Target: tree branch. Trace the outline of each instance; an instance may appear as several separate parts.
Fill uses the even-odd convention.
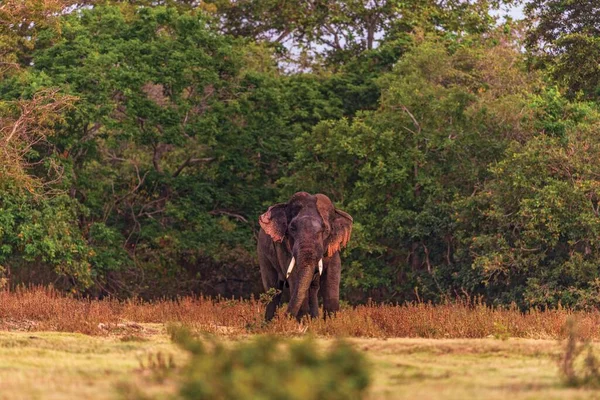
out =
[[[224,215],[232,217],[242,222],[247,223],[248,221],[244,216],[226,211],[224,210],[214,210],[209,212],[209,214],[214,215]]]
[[[173,177],[177,177],[186,167],[202,162],[209,162],[215,159],[213,158],[215,157],[199,158],[192,158],[191,156],[183,162],[177,169],[173,174]]]

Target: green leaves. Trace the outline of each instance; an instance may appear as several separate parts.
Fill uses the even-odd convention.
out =
[[[0,214],[4,216],[0,221],[0,265],[12,267],[14,274],[18,276],[21,268],[36,272],[42,276],[68,276],[73,278],[74,283],[58,284],[65,289],[83,289],[91,285],[93,274],[90,268],[90,262],[93,257],[93,252],[84,239],[82,233],[77,226],[72,223],[79,211],[76,202],[66,196],[60,196],[48,199],[35,198],[31,195],[12,190],[4,190],[0,195]]]
[[[459,0],[436,1],[430,0],[415,0],[403,1],[397,0],[375,1],[352,0],[346,1],[324,0],[309,2],[302,1],[252,0],[243,2],[228,0],[212,0],[223,29],[230,34],[270,43],[286,61],[292,60],[292,64],[301,70],[305,68],[321,69],[324,62],[328,68],[338,71],[343,66],[356,63],[357,59],[373,59],[391,52],[403,53],[402,48],[411,40],[410,33],[416,30],[440,36],[459,37],[466,34],[486,32],[493,28],[494,20],[489,13],[490,7],[503,3],[513,3],[513,1],[488,1],[466,2]],[[363,65],[373,64],[368,62]]]
[[[600,84],[598,77],[598,61],[600,57],[600,42],[598,38],[600,31],[600,26],[597,18],[600,8],[596,1],[590,0],[581,1],[559,0],[535,0],[527,3],[525,9],[530,20],[536,20],[536,24],[531,24],[528,30],[526,43],[530,51],[531,57],[536,65],[546,68],[561,86],[566,89],[571,97],[582,96],[586,98],[597,98]]]
[[[234,259],[244,265],[251,264],[253,222],[267,201],[273,197],[272,183],[281,173],[282,166],[289,158],[290,132],[285,128],[288,116],[287,89],[278,79],[276,69],[262,64],[271,54],[261,46],[219,34],[210,23],[210,16],[169,7],[139,7],[120,5],[78,10],[62,17],[59,30],[48,29],[41,35],[26,79],[4,81],[0,90],[7,98],[28,95],[34,82],[59,87],[79,101],[54,128],[48,145],[55,153],[63,174],[59,183],[53,182],[49,189],[68,193],[73,202],[81,207],[71,218],[73,229],[95,254],[91,259],[92,275],[107,291],[122,291],[120,275],[148,267],[175,276],[181,265],[201,259],[224,261]],[[66,256],[44,241],[49,258]],[[32,240],[43,242],[40,232],[32,232]],[[27,170],[33,176],[44,170]],[[48,155],[39,153],[36,160]]]
[[[531,139],[524,145],[514,143],[507,151],[506,157],[491,169],[492,177],[471,201],[478,204],[479,216],[464,216],[463,221],[479,221],[474,230],[477,234],[471,239],[467,239],[475,268],[481,269],[490,288],[511,287],[523,294],[525,306],[552,306],[558,302],[571,306],[591,306],[596,292],[593,280],[598,273],[598,243],[596,239],[600,229],[596,204],[600,184],[594,161],[599,148],[595,132],[598,114],[588,112],[586,120],[563,120],[568,127],[561,139],[544,134]],[[554,100],[547,104],[554,108]],[[581,105],[584,111],[588,105]]]
[[[288,194],[296,190],[321,191],[332,197],[338,206],[354,214],[364,233],[353,238],[354,248],[345,255],[350,267],[343,277],[346,287],[373,288],[383,284],[391,293],[402,293],[399,298],[410,298],[415,286],[427,297],[443,296],[463,279],[471,280],[471,261],[455,258],[458,233],[455,213],[460,210],[462,199],[469,198],[490,175],[489,167],[501,157],[513,137],[526,138],[533,135],[527,102],[536,77],[526,74],[518,77],[521,55],[505,41],[501,46],[483,41],[478,43],[467,40],[468,45],[448,47],[440,40],[431,37],[408,52],[391,72],[378,78],[381,94],[378,110],[357,114],[353,119],[321,122],[309,133],[302,134],[295,142],[296,155],[292,164],[293,176],[279,180]],[[525,87],[514,88],[511,83],[516,80]],[[471,282],[468,290],[478,290],[478,285]],[[508,119],[515,122],[508,127],[503,123]]]
[[[214,339],[201,341],[192,337],[188,332],[180,328],[172,333],[176,342],[192,354],[189,363],[185,368],[178,396],[182,399],[271,399],[275,398],[280,399],[362,399],[370,382],[368,365],[363,355],[347,343],[339,342],[325,352],[319,349],[316,343],[310,339],[299,341],[282,341],[275,337],[259,337],[251,342],[238,344],[232,348]]]
[[[531,68],[521,46],[519,26],[511,23],[495,28],[488,9],[500,2],[428,1],[341,2],[215,1],[196,6],[176,0],[160,7],[142,0],[115,5],[99,3],[58,16],[55,12],[62,2],[47,2],[35,12],[21,11],[8,17],[34,21],[33,25],[4,24],[0,31],[0,58],[15,65],[0,72],[0,183],[1,187],[0,264],[14,276],[37,268],[58,278],[65,286],[121,295],[174,295],[188,291],[247,295],[259,281],[254,251],[257,217],[269,206],[300,190],[325,193],[355,218],[354,236],[344,255],[343,289],[349,298],[385,300],[441,299],[461,293],[482,294],[499,305],[516,301],[522,306],[563,304],[589,306],[597,303],[598,205],[598,104],[578,101],[579,93],[594,100],[597,82],[595,7],[590,2],[534,1],[526,7],[541,23],[531,25],[528,55],[545,62],[548,74]],[[287,52],[290,42],[298,45],[298,55]]]

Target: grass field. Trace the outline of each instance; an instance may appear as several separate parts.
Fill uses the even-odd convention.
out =
[[[2,332],[0,336],[0,399],[117,399],[117,384],[125,380],[140,379],[143,375],[138,358],[161,351],[179,354],[166,335],[154,335],[150,340],[142,342],[132,342],[122,341],[117,337],[96,337],[72,333],[42,332],[31,333],[21,332]]]
[[[373,367],[373,382],[369,392],[369,399],[565,399],[599,399],[598,392],[563,387],[559,378],[556,360],[562,349],[557,341],[524,339],[429,339],[407,338],[383,339],[355,338],[350,341],[367,355]],[[167,382],[161,384],[147,377],[152,374],[151,362],[159,353],[167,357],[172,355],[175,365],[185,362],[186,355],[173,345],[161,325],[143,325],[144,336],[91,336],[81,334],[48,332],[0,332],[0,399],[106,399],[127,398],[127,393],[118,389],[123,382],[136,383],[152,394],[167,394],[174,389]],[[326,347],[331,339],[319,339],[319,343]]]
[[[344,309],[332,320],[305,321],[301,326],[293,319],[281,318],[268,325],[262,323],[263,305],[259,300],[240,301],[187,298],[153,303],[83,300],[65,296],[48,289],[37,288],[16,292],[0,291],[0,399],[130,399],[136,386],[156,398],[164,398],[177,388],[176,373],[159,380],[164,371],[156,365],[173,364],[176,370],[186,364],[188,354],[172,343],[165,327],[172,321],[195,330],[217,334],[227,345],[249,340],[259,334],[273,334],[294,338],[312,334],[323,348],[333,343],[335,337],[343,336],[365,355],[371,364],[372,382],[368,394],[368,400],[391,399],[600,399],[600,391],[565,387],[559,373],[558,361],[564,351],[565,323],[569,318],[577,318],[579,336],[583,339],[600,340],[600,311],[576,312],[565,310],[521,312],[515,309],[494,309],[481,304],[455,303],[438,306],[419,304],[399,306],[365,306]]]

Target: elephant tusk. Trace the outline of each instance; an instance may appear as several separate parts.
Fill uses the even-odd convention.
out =
[[[322,275],[323,269],[323,259],[320,259],[319,264],[318,262],[319,275]]]
[[[295,265],[295,259],[293,256],[288,267],[287,272],[286,279],[288,279]]]

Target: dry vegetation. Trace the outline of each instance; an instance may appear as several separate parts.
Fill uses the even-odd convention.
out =
[[[35,146],[50,146],[47,141],[48,137],[54,134],[53,129],[56,123],[62,121],[62,113],[72,107],[77,98],[62,94],[57,88],[40,91],[34,95],[32,99],[9,102],[0,102],[0,182],[11,180],[15,180],[31,191],[41,183],[30,176],[26,171],[37,165],[27,161],[27,156]],[[50,182],[60,179],[62,172],[61,168],[54,160],[45,160],[47,173]],[[36,163],[40,166],[43,162]]]
[[[478,398],[501,399],[557,398],[582,399],[594,398],[597,364],[590,365],[592,352],[597,353],[598,345],[588,340],[600,339],[600,312],[576,312],[565,309],[522,313],[516,309],[493,309],[479,303],[456,302],[443,305],[413,304],[401,306],[375,305],[344,308],[334,319],[297,322],[284,316],[283,311],[272,324],[262,324],[264,305],[260,300],[237,301],[187,297],[153,302],[77,299],[47,288],[0,292],[0,330],[77,332],[89,334],[45,332],[0,332],[0,400],[27,398],[72,398],[83,393],[91,399],[133,398],[135,388],[144,388],[143,395],[161,399],[177,390],[177,372],[188,361],[188,355],[172,343],[165,328],[168,322],[178,322],[199,330],[221,334],[226,345],[251,341],[256,333],[272,333],[292,336],[307,332],[323,336],[356,336],[348,341],[366,355],[371,365],[373,380],[366,399],[402,399],[420,397],[430,399],[461,399]],[[333,344],[332,338],[322,337],[317,339],[318,346],[325,348]],[[566,348],[557,339],[569,338]],[[567,321],[578,321],[576,331]]]
[[[378,338],[397,337],[446,338],[479,338],[492,337],[503,339],[510,337],[537,339],[558,339],[566,337],[563,327],[570,316],[578,321],[579,332],[581,339],[600,339],[600,311],[583,312],[561,309],[543,311],[534,309],[524,313],[515,308],[507,309],[491,308],[481,303],[455,302],[442,305],[412,304],[398,306],[390,305],[369,305],[344,308],[335,318],[325,321],[321,319],[306,320],[300,325],[293,319],[286,318],[282,308],[278,317],[272,324],[263,324],[264,304],[259,300],[231,300],[188,297],[153,302],[77,299],[47,288],[37,288],[0,292],[0,329],[12,330],[77,332],[94,335],[123,334],[143,334],[147,328],[140,324],[178,322],[195,329],[223,335],[240,335],[262,333],[290,335],[309,333],[325,336],[373,337]]]

